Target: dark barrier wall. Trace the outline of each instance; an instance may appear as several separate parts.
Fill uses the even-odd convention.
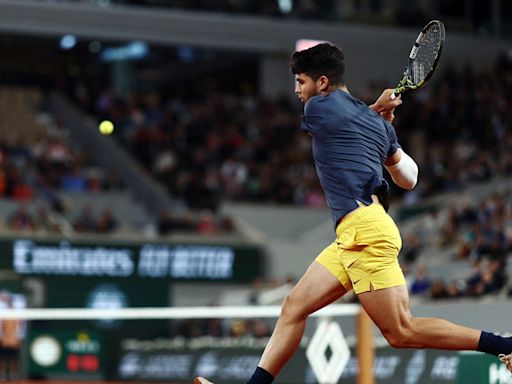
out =
[[[33,356],[29,356],[29,372],[31,377],[50,378],[90,378],[99,377],[115,380],[143,381],[190,382],[197,375],[207,376],[215,382],[232,383],[240,383],[247,379],[257,365],[261,354],[268,339],[242,338],[215,338],[207,337],[187,339],[182,337],[168,338],[163,337],[148,339],[127,336],[113,341],[112,332],[104,334],[103,339],[96,330],[86,333],[72,332],[56,328],[52,331],[48,329],[33,332],[27,348],[50,334],[54,339],[54,343],[60,344],[61,356],[53,367],[45,367],[35,362]],[[480,353],[472,360],[472,366],[468,367],[464,357],[453,351],[399,350],[384,347],[376,349],[375,372],[376,382],[383,384],[442,384],[457,383],[458,368],[462,361],[466,371],[461,377],[466,378],[472,374],[474,365],[478,365],[481,376],[493,369],[499,374],[498,359],[487,359]],[[303,340],[302,345],[278,378],[280,383],[316,383],[317,379],[306,357],[307,340]],[[358,366],[353,349],[351,355],[339,382],[346,384],[357,383]],[[78,345],[79,339],[86,340],[90,351],[84,359],[85,353],[73,352],[72,347]],[[109,349],[101,352],[98,345]],[[75,361],[84,361],[78,367]],[[117,343],[115,347],[111,346],[113,342]]]

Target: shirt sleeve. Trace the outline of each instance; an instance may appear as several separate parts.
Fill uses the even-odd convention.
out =
[[[304,113],[301,120],[301,129],[314,135],[318,132],[322,125],[326,114],[322,110],[322,101],[324,101],[322,96],[314,96],[307,101],[304,108]]]
[[[398,140],[395,129],[394,129],[393,125],[386,121],[385,122],[387,131],[390,144],[387,156],[391,156],[392,155],[399,149],[397,148],[401,148],[400,143],[399,145]]]

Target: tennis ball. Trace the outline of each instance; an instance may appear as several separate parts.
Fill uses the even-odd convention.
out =
[[[114,125],[111,121],[107,120],[103,120],[99,125],[98,128],[101,134],[105,135],[109,135],[113,133],[114,129]]]

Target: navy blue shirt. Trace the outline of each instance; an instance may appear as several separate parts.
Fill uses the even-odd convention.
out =
[[[383,177],[383,165],[387,157],[395,153],[399,147],[395,130],[392,125],[387,122],[365,104],[348,93],[338,89],[325,96],[315,96],[309,99],[305,105],[301,128],[312,134],[312,150],[319,179],[326,196],[327,203],[331,210],[333,220],[335,224],[345,215],[358,207],[357,200],[366,204],[372,204],[371,195],[385,181]]]

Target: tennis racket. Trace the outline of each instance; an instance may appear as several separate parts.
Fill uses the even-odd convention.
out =
[[[391,96],[392,100],[405,91],[417,89],[425,85],[432,75],[438,64],[441,54],[445,38],[445,31],[444,24],[438,20],[433,20],[428,23],[419,34],[413,46],[409,55],[409,60],[401,80],[398,84]]]

